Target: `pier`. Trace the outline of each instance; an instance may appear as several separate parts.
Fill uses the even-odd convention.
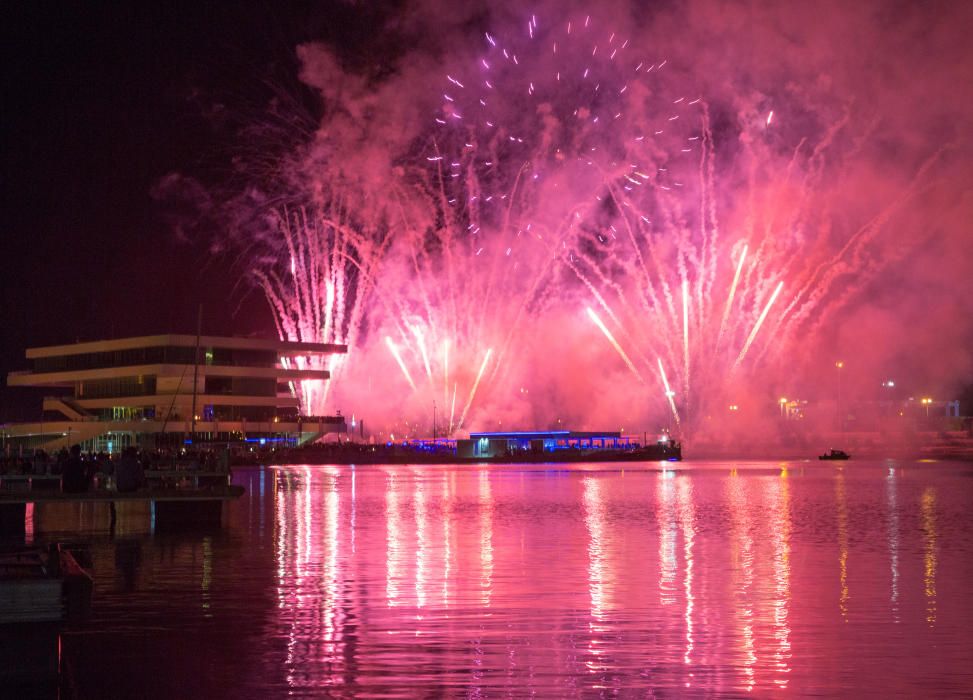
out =
[[[76,503],[85,502],[104,503],[111,512],[114,524],[115,503],[131,501],[151,502],[154,515],[154,523],[157,530],[172,530],[199,527],[219,527],[221,520],[223,502],[238,499],[245,491],[242,486],[227,485],[186,488],[160,486],[129,493],[123,493],[107,490],[94,490],[82,493],[68,493],[52,490],[40,490],[0,491],[0,535],[23,535],[25,530],[26,507],[28,503],[41,504]]]

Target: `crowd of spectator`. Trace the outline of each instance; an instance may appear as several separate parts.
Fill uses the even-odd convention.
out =
[[[182,471],[229,472],[229,461],[227,453],[210,450],[157,450],[141,451],[134,447],[128,447],[113,455],[103,452],[83,453],[80,445],[75,444],[69,449],[63,448],[52,455],[39,448],[31,454],[14,455],[0,454],[0,477],[44,477],[49,481],[53,477],[60,477],[61,489],[67,493],[84,493],[95,487],[132,493],[146,484],[146,470]]]

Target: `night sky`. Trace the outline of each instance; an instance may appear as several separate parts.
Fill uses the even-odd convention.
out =
[[[355,39],[357,23],[347,21],[354,8],[343,4],[313,9],[292,2],[286,13],[271,9],[275,2],[243,9],[234,4],[168,3],[19,3],[5,7],[3,24],[2,175],[3,216],[2,317],[0,417],[35,418],[40,403],[28,390],[7,390],[4,380],[8,371],[28,368],[23,354],[26,347],[129,335],[194,331],[197,305],[203,303],[205,332],[273,336],[273,323],[262,297],[239,285],[230,260],[209,256],[204,242],[180,240],[172,231],[165,204],[152,199],[153,184],[171,171],[220,175],[236,125],[219,117],[218,105],[230,102],[237,110],[265,100],[264,85],[293,79],[297,72],[294,46],[308,37]]]

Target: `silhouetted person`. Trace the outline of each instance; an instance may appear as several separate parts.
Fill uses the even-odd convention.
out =
[[[137,451],[134,447],[127,447],[123,452],[115,471],[116,487],[118,491],[122,493],[135,491],[141,486],[144,479],[144,472],[141,464],[138,458]]]
[[[98,473],[99,469],[100,455],[93,454],[89,454],[87,460],[85,460],[85,475],[87,487],[90,487],[94,480],[95,475]]]
[[[70,455],[64,463],[62,477],[62,490],[67,493],[85,493],[88,489],[88,479],[85,465],[81,458],[81,446],[76,444],[71,447]]]
[[[68,450],[62,447],[58,452],[56,458],[56,462],[52,471],[53,474],[59,475],[63,474],[65,464],[66,464],[70,457]]]

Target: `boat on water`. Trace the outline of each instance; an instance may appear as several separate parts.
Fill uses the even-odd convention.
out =
[[[60,634],[64,627],[83,623],[90,615],[92,591],[91,575],[80,566],[70,551],[54,544],[48,550],[27,546],[5,546],[0,549],[0,656],[4,661],[0,666],[0,688],[5,689],[4,697],[24,697],[44,689],[44,696],[56,697],[60,664]]]
[[[838,461],[846,460],[850,459],[850,455],[842,450],[832,449],[829,452],[819,456],[819,460]]]
[[[514,432],[470,433],[470,438],[456,441],[456,455],[460,460],[493,463],[539,463],[680,461],[682,456],[680,444],[665,434],[652,444],[643,436],[643,441],[638,441],[637,436],[624,436],[619,432],[548,431],[544,432]]]
[[[469,438],[454,439],[448,438],[416,439],[375,445],[360,443],[325,443],[252,456],[260,463],[295,464],[486,464],[612,462],[681,461],[682,445],[664,433],[654,444],[642,436],[624,435],[620,432],[580,432],[563,430],[546,431],[471,433]]]
[[[32,547],[6,547],[0,550],[0,626],[15,623],[59,622],[86,618],[90,607],[92,580],[90,574],[81,567],[70,551],[58,545],[52,545],[48,551]]]

